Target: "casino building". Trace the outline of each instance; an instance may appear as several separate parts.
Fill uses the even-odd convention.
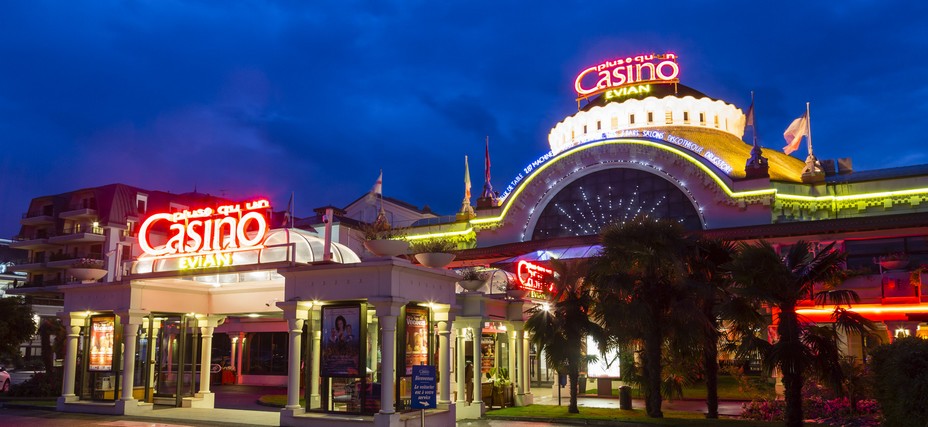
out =
[[[176,195],[117,184],[32,199],[12,247],[30,250],[30,263],[15,267],[29,274],[29,283],[17,291],[26,295],[64,297],[60,315],[70,329],[59,410],[137,414],[158,405],[211,408],[222,383],[280,385],[288,388],[287,406],[281,413],[281,425],[401,424],[418,422],[409,411],[428,396],[412,389],[413,371],[419,364],[437,366],[436,407],[427,412],[431,425],[452,425],[455,419],[479,417],[488,406],[531,404],[535,388],[555,378],[524,333],[524,310],[542,300],[548,260],[590,257],[596,253],[600,227],[641,214],[680,221],[690,231],[735,241],[769,240],[782,249],[802,239],[822,244],[836,242],[848,255],[847,269],[855,271],[845,284],[863,297],[852,309],[879,323],[883,341],[906,335],[928,336],[928,305],[921,285],[928,252],[928,165],[854,172],[849,159],[819,160],[809,151],[804,160],[742,140],[749,121],[741,108],[682,85],[675,54],[619,58],[589,67],[576,77],[578,112],[555,124],[548,135],[549,148],[497,193],[489,181],[474,206],[465,199],[457,215],[443,217],[395,199],[363,196],[342,208],[327,206],[306,218],[291,218],[260,198],[233,200],[194,193]],[[370,252],[364,229],[381,215],[395,226],[408,226],[407,242],[450,240],[458,246],[451,268],[477,267],[487,279],[465,291],[459,275],[445,267],[423,266],[413,257]],[[831,311],[808,302],[799,312],[812,321],[827,322]],[[864,339],[846,335],[845,355],[865,358]],[[588,377],[615,377],[615,369],[590,365]],[[495,389],[490,380],[506,371],[513,387]]]

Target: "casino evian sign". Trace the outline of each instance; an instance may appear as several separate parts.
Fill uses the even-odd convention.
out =
[[[180,263],[181,269],[216,267],[232,265],[232,252],[262,248],[269,229],[266,213],[270,206],[268,200],[261,199],[249,202],[224,205],[214,208],[208,207],[169,213],[157,213],[150,216],[143,222],[139,230],[139,245],[146,254],[156,257],[183,257]],[[154,247],[151,242],[150,234],[153,227],[160,223],[166,224],[168,231],[168,238],[165,244]]]
[[[575,89],[578,101],[605,92],[618,89],[632,85],[655,83],[677,83],[680,70],[676,61],[678,56],[669,52],[665,54],[652,54],[608,60],[585,69],[575,78]]]

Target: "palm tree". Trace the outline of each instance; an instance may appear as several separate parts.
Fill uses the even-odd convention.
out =
[[[666,220],[655,221],[641,216],[625,223],[618,223],[605,227],[601,233],[602,250],[595,260],[590,279],[595,287],[594,317],[604,328],[611,343],[641,342],[642,348],[641,366],[647,415],[658,419],[664,415],[661,410],[662,352],[664,346],[685,335],[675,334],[684,328],[689,319],[698,314],[688,289],[684,259],[690,246],[679,223]],[[671,349],[679,347],[670,344]]]
[[[545,353],[547,364],[554,367],[560,372],[565,371],[570,379],[570,401],[568,412],[579,413],[577,401],[579,374],[581,368],[590,358],[583,355],[582,348],[587,336],[591,336],[599,342],[603,342],[602,328],[590,318],[589,314],[593,302],[589,288],[584,278],[588,269],[586,261],[559,262],[552,259],[551,266],[555,273],[554,286],[547,303],[528,310],[529,317],[525,325],[526,330],[532,334],[531,341]]]
[[[869,326],[858,316],[837,306],[859,302],[859,296],[854,291],[828,288],[816,292],[814,285],[822,283],[842,269],[844,256],[830,244],[816,252],[810,243],[799,241],[781,257],[770,243],[763,241],[755,245],[741,244],[739,250],[730,266],[737,292],[754,301],[767,305],[773,309],[778,338],[777,343],[756,342],[768,374],[776,367],[781,371],[785,388],[786,426],[801,426],[803,422],[801,391],[806,375],[814,373],[826,378],[837,379],[841,376],[839,360],[837,329],[867,333]],[[834,305],[836,309],[832,317],[836,326],[831,328],[816,326],[802,319],[795,310],[799,302],[812,298],[820,305]]]

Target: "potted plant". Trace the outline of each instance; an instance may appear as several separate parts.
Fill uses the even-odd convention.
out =
[[[513,405],[513,394],[512,383],[509,377],[508,369],[500,367],[501,368],[493,368],[486,374],[492,386],[491,406],[505,407]]]
[[[86,258],[82,258],[81,260],[75,261],[67,271],[68,275],[83,283],[91,283],[99,280],[106,276],[107,272],[103,267],[103,261],[101,260]]]
[[[904,268],[908,265],[909,261],[908,255],[903,252],[896,252],[881,256],[878,261],[881,267],[886,270],[899,270]]]
[[[385,221],[377,221],[361,228],[365,239],[364,245],[366,249],[376,256],[387,257],[394,257],[406,254],[410,245],[404,238],[407,230],[404,228],[393,228]]]
[[[479,271],[473,267],[469,267],[458,271],[462,278],[458,283],[466,292],[475,292],[483,286],[487,279],[485,272]]]
[[[411,251],[415,256],[416,260],[422,265],[433,268],[443,268],[452,262],[456,255],[448,253],[456,248],[455,243],[449,240],[443,239],[431,239],[419,242],[412,243]]]
[[[528,294],[529,290],[523,288],[519,285],[510,281],[507,284],[506,288],[507,296],[512,299],[520,300],[525,298]]]

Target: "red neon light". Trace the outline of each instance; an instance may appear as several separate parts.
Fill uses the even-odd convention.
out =
[[[550,269],[524,260],[520,260],[517,265],[516,278],[522,289],[540,292],[549,292],[553,290],[554,285],[553,281],[554,277],[554,272]]]
[[[607,90],[629,85],[643,83],[672,83],[678,81],[679,67],[676,62],[677,56],[671,53],[662,55],[650,54],[605,61],[582,71],[575,79],[575,90],[579,99],[587,98]]]
[[[215,209],[210,207],[171,213],[159,213],[149,216],[142,224],[139,231],[139,243],[142,250],[151,256],[161,256],[179,254],[198,254],[260,247],[268,231],[268,221],[263,212],[271,206],[267,200],[262,199],[242,204],[223,205]],[[169,228],[171,235],[163,246],[156,248],[151,245],[150,235],[153,225],[160,221],[170,222]],[[250,231],[254,231],[253,235],[249,238]]]

